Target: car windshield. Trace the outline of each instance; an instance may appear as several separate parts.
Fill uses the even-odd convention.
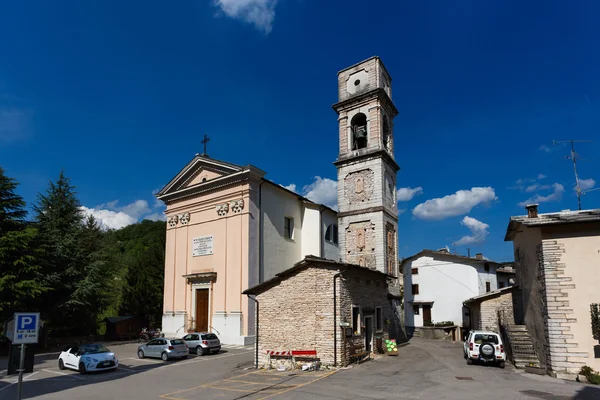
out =
[[[184,344],[184,341],[179,339],[174,339],[176,340],[171,340],[171,344],[174,345],[179,345]]]
[[[103,345],[99,344],[93,344],[89,345],[86,345],[80,346],[79,351],[80,355],[91,354],[107,353],[111,351]]]
[[[476,334],[474,339],[474,343],[477,344],[481,344],[484,342],[491,342],[495,344],[499,343],[498,337],[497,335],[489,334]]]
[[[210,333],[208,334],[202,335],[202,339],[205,340],[214,340],[219,338],[214,334]]]

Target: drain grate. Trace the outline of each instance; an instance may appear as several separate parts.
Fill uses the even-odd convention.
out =
[[[457,377],[459,376],[455,377],[458,380],[472,380],[470,381],[474,380],[473,378],[469,377]]]

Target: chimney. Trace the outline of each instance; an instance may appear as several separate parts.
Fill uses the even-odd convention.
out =
[[[526,205],[525,209],[526,208],[528,212],[528,218],[537,218],[538,216],[538,204],[528,204],[530,205]]]
[[[483,260],[483,254],[481,253],[477,253],[475,257],[477,261],[478,260],[480,261]]]

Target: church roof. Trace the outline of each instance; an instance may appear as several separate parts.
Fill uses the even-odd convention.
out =
[[[310,255],[293,265],[292,267],[277,274],[272,278],[253,287],[247,289],[242,292],[242,294],[246,294],[257,295],[267,290],[272,286],[281,281],[308,267],[323,268],[352,269],[369,274],[375,274],[383,278],[396,279],[394,276],[372,269],[354,264],[350,264],[327,259],[311,255]]]

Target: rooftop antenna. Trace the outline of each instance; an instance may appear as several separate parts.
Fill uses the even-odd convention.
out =
[[[581,210],[581,194],[585,194],[586,192],[582,192],[579,181],[577,170],[576,162],[579,157],[574,149],[574,143],[589,143],[594,142],[589,140],[575,140],[559,141],[553,140],[553,145],[564,143],[571,143],[571,151],[569,156],[565,156],[565,158],[571,160],[573,163],[574,171],[576,182],[576,189],[578,204],[578,209]],[[588,192],[593,190],[588,190]]]

